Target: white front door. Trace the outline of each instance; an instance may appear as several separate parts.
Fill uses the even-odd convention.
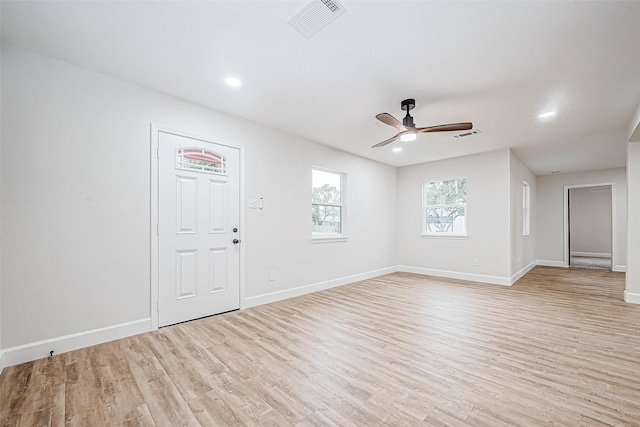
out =
[[[239,238],[240,215],[239,149],[172,133],[158,132],[158,313],[159,327],[240,308],[240,261]]]

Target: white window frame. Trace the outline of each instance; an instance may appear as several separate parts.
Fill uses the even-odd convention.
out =
[[[311,206],[318,205],[335,206],[340,208],[340,233],[324,234],[315,234],[311,231],[311,238],[313,243],[334,242],[348,241],[348,237],[346,233],[347,214],[346,203],[347,195],[346,186],[347,175],[345,172],[341,172],[326,168],[317,166],[312,166],[311,189],[313,192],[313,170],[334,174],[340,177],[340,204],[323,203],[319,204],[312,201]]]
[[[421,218],[422,226],[422,237],[431,238],[445,238],[464,239],[468,238],[467,229],[468,231],[468,209],[465,197],[465,203],[454,204],[450,205],[427,205],[427,187],[430,183],[457,180],[465,180],[465,187],[466,185],[466,177],[453,177],[451,178],[441,179],[437,180],[435,179],[423,181],[422,190],[422,214]],[[427,230],[427,209],[432,208],[453,207],[458,206],[464,207],[465,216],[464,223],[464,230],[461,232],[435,232]]]
[[[521,183],[523,184],[522,190],[523,206],[522,204],[523,212],[522,210],[523,224],[522,235],[526,237],[531,235],[530,224],[530,219],[531,215],[530,208],[530,186],[525,180]]]

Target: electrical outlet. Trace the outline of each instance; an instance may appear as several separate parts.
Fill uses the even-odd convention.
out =
[[[269,280],[271,281],[275,281],[276,279],[276,272],[273,270],[269,272]]]
[[[248,207],[251,209],[256,209],[258,204],[257,200],[255,199],[249,199]]]
[[[478,260],[477,258],[473,260],[473,264],[474,266],[478,266],[480,265],[479,258]]]

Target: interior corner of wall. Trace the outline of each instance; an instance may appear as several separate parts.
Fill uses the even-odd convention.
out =
[[[640,102],[637,108],[630,123],[629,134],[629,142],[640,142]]]
[[[633,130],[629,138],[629,142],[631,143],[636,142],[640,142],[640,121],[636,124],[635,130]]]

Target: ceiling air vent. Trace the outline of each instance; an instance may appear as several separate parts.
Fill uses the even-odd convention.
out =
[[[481,133],[480,132],[480,131],[476,129],[477,130],[473,130],[466,132],[460,134],[454,135],[454,138],[460,138],[467,137]]]
[[[341,15],[347,11],[342,4],[335,0],[320,0],[318,1],[313,1],[308,4],[288,21],[289,24],[307,38],[309,38]]]

